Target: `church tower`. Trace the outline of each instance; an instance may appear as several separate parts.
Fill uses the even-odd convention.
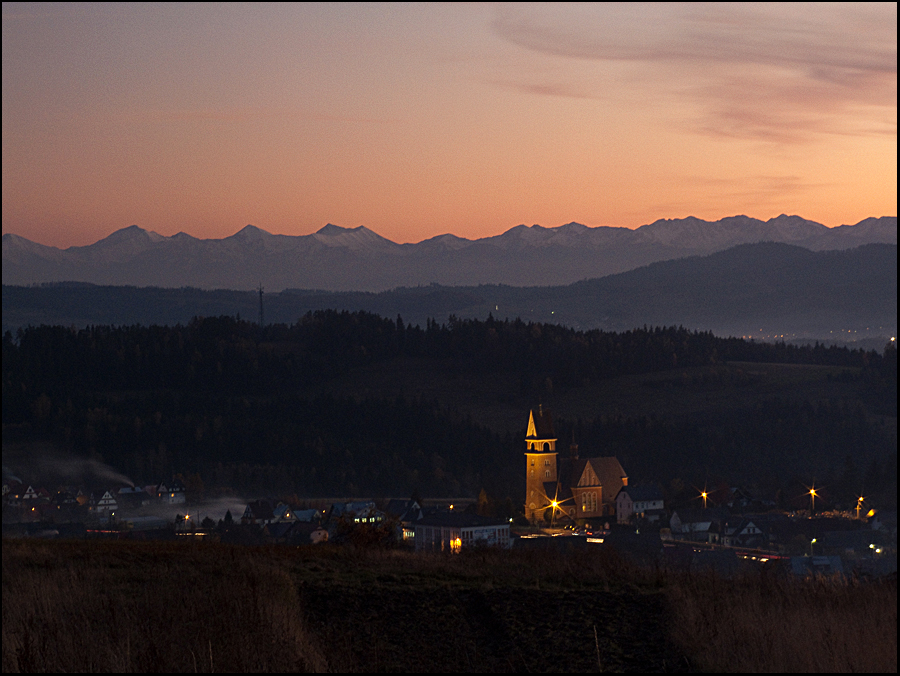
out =
[[[530,521],[543,518],[544,512],[556,494],[558,475],[556,444],[551,413],[543,411],[540,405],[538,411],[531,409],[526,434],[526,479],[525,516]]]

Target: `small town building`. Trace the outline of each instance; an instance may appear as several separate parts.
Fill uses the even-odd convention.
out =
[[[270,523],[293,523],[299,520],[297,515],[289,504],[279,503],[274,509],[272,518]]]
[[[461,512],[462,513],[448,513],[426,517],[415,522],[415,551],[437,551],[458,552],[462,549],[480,546],[490,546],[507,549],[511,546],[510,537],[509,522]]]
[[[727,512],[720,508],[683,508],[674,511],[670,520],[671,535],[674,539],[678,539],[714,543],[718,543],[721,537],[722,525],[729,516]]]
[[[156,494],[161,503],[168,504],[183,504],[186,502],[185,487],[183,483],[175,478],[170,482],[161,482],[157,488]]]
[[[626,524],[638,519],[655,522],[663,518],[664,514],[664,502],[661,490],[655,485],[648,484],[637,486],[626,486],[620,489],[616,497],[616,515],[618,524]]]
[[[117,499],[122,509],[138,509],[143,506],[150,504],[151,500],[150,496],[140,487],[132,487],[126,486],[121,488],[117,492]]]
[[[337,503],[333,503],[329,515],[329,521],[333,522],[342,519],[355,524],[379,524],[385,521],[386,514],[380,510],[377,509],[375,503],[371,501],[355,501],[357,502]]]
[[[266,500],[257,500],[247,504],[244,512],[241,518],[241,525],[264,525],[273,521],[274,517],[274,513],[273,508],[270,502]]]
[[[721,537],[721,543],[725,546],[762,548],[768,545],[768,536],[761,523],[757,523],[754,518],[746,517],[735,517],[726,519]]]
[[[103,495],[94,507],[94,511],[98,513],[110,513],[115,512],[118,508],[118,503],[111,491],[105,491]]]
[[[415,537],[415,523],[425,516],[422,506],[414,499],[411,498],[407,500],[392,499],[385,508],[385,512],[397,521],[396,537],[402,542],[411,543]]]

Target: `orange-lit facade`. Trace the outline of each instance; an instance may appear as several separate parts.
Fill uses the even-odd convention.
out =
[[[628,478],[616,457],[579,458],[577,445],[573,443],[566,457],[559,459],[551,414],[539,407],[537,411],[531,409],[526,434],[526,470],[525,517],[532,522],[572,523],[577,520],[615,515],[615,497],[621,488],[627,486]]]

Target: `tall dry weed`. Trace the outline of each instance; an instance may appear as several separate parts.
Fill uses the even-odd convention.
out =
[[[184,545],[103,543],[42,543],[9,541],[3,543],[2,666],[4,672],[64,671],[171,672],[256,671],[326,671],[328,666],[320,647],[308,635],[301,620],[303,616],[291,578],[269,556],[254,560],[247,551],[234,562],[220,557],[227,549],[214,552]]]
[[[674,575],[665,587],[671,611],[673,640],[690,656],[694,665],[704,671],[743,672],[895,672],[897,668],[897,596],[896,578],[880,583],[858,583],[837,578],[799,579],[754,575],[734,580],[721,579],[712,574]]]

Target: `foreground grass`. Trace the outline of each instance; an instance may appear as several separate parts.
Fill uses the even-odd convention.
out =
[[[426,556],[403,552],[310,547],[301,549],[120,542],[41,542],[17,540],[2,543],[2,671],[32,671],[416,671],[896,671],[896,578],[884,584],[802,583],[758,576],[736,581],[661,573],[629,565],[601,551],[561,554],[534,551],[474,552],[458,556]]]
[[[682,576],[666,585],[673,619],[670,634],[698,670],[720,672],[897,672],[897,591],[896,576],[880,582],[858,584],[835,578],[822,578],[801,581],[765,575],[756,575],[734,581],[721,580],[711,575]]]

